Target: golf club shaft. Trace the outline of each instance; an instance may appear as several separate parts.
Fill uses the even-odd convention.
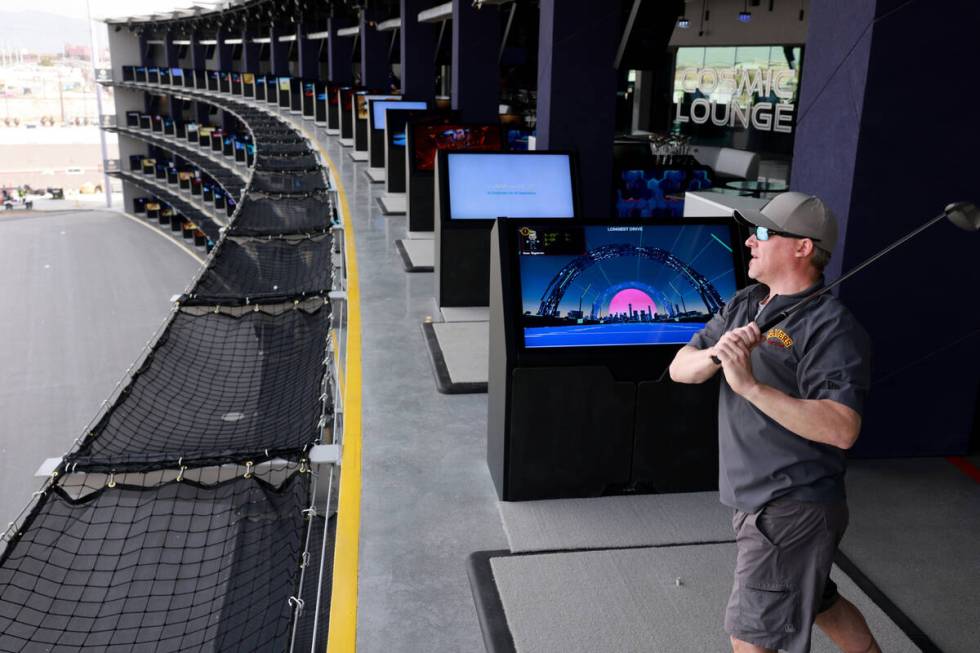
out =
[[[822,296],[874,262],[948,216],[945,211],[886,247],[882,250],[866,259],[857,266],[831,283],[775,315],[759,325],[760,332],[764,334],[787,317]],[[721,360],[712,354],[711,359],[716,365],[721,365]]]

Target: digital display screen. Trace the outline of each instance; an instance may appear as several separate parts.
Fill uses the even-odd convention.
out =
[[[525,348],[542,348],[686,344],[736,293],[737,283],[731,228],[725,224],[693,224],[685,225],[516,227],[521,291],[521,326]]]
[[[417,171],[430,171],[434,169],[437,150],[498,151],[502,150],[500,127],[496,125],[431,124],[421,123],[412,126],[413,132],[414,166]]]
[[[308,97],[313,97],[315,90],[314,83],[309,82],[305,82],[303,85],[304,91],[304,95]]]
[[[278,86],[279,90],[284,91],[290,91],[290,77],[278,77]]]
[[[252,73],[242,73],[242,79],[243,83],[248,84],[254,84],[255,80],[255,75]]]
[[[507,149],[511,151],[527,151],[529,148],[529,137],[533,135],[535,131],[528,129],[511,128],[507,128]]]
[[[368,116],[368,100],[397,100],[398,96],[386,95],[373,95],[362,92],[358,92],[355,96],[356,100],[357,118],[360,120],[367,120]]]
[[[182,77],[183,75],[183,70],[180,68],[171,68],[171,73],[172,77]]]
[[[616,201],[615,212],[619,218],[629,218],[683,217],[684,195],[686,191],[706,190],[712,188],[712,171],[706,167],[671,166],[667,165],[650,168],[621,170],[617,175],[615,182]]]
[[[427,109],[427,102],[422,102],[379,100],[371,102],[372,114],[372,127],[376,130],[385,130],[385,111],[390,109],[393,110],[423,110]]]
[[[464,153],[449,152],[447,158],[450,218],[454,220],[482,220],[503,217],[533,217],[566,218],[574,217],[574,199],[571,160],[567,154]]]

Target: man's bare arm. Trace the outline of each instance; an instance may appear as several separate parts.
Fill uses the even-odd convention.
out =
[[[690,384],[697,384],[705,382],[712,377],[719,371],[720,367],[711,360],[712,348],[700,350],[690,345],[686,345],[678,351],[669,368],[670,378],[676,382]]]
[[[842,449],[849,449],[857,439],[861,426],[861,416],[848,406],[832,400],[808,400],[792,397],[772,387],[759,382],[753,374],[751,364],[751,350],[762,340],[757,327],[753,324],[725,334],[713,349],[722,362],[726,379],[731,389],[786,429],[805,439],[835,446]]]
[[[770,386],[758,383],[743,394],[746,399],[764,413],[788,430],[806,439],[835,446],[841,449],[850,449],[856,441],[860,432],[862,419],[860,415],[848,406],[832,400],[809,400],[794,398]]]

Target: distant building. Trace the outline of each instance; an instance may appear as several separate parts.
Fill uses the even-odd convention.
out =
[[[84,45],[75,45],[66,43],[64,47],[64,57],[68,59],[75,59],[89,61],[91,60],[91,47]]]

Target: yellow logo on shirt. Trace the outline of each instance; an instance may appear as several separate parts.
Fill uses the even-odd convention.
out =
[[[788,349],[792,347],[794,340],[784,331],[777,328],[771,328],[766,335],[766,342],[771,345],[781,346],[786,349]]]

